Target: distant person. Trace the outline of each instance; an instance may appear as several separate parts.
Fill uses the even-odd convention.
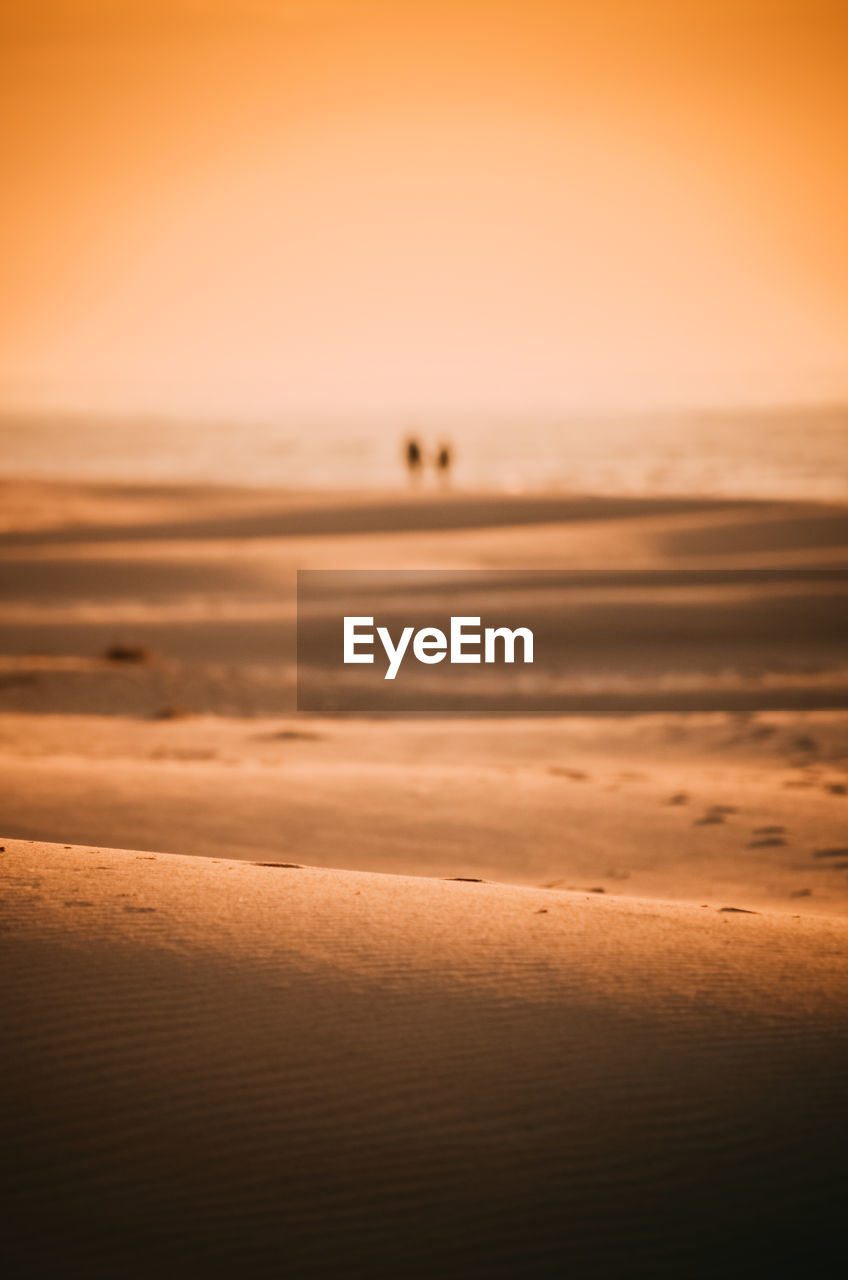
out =
[[[420,474],[423,460],[422,450],[417,440],[413,437],[408,440],[406,446],[406,462],[410,477],[413,480],[417,479]]]
[[[452,463],[452,452],[450,446],[446,444],[441,444],[437,452],[435,462],[437,473],[441,481],[444,483],[448,480]]]

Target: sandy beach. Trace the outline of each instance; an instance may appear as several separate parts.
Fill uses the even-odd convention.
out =
[[[0,1278],[21,1280],[830,1280],[848,1274],[848,330],[847,7],[832,0],[640,0],[597,5],[588,0],[7,0],[0,17],[0,94],[5,110],[0,362],[0,1168]]]
[[[524,885],[590,888],[698,902],[723,897],[757,909],[842,913],[847,901],[845,820],[848,782],[848,512],[834,505],[687,499],[489,498],[478,493],[315,496],[208,488],[7,482],[3,493],[6,528],[0,535],[0,770],[5,784],[4,833],[15,837],[261,860],[289,860],[345,869],[424,875],[470,875]],[[494,716],[485,710],[460,716],[322,717],[295,712],[295,572],[298,568],[474,569],[482,608],[521,611],[538,625],[562,613],[572,636],[560,698],[569,715]],[[575,590],[524,588],[521,570],[579,569]]]
[[[2,1090],[3,1202],[14,1228],[4,1242],[10,1275],[250,1275],[675,1276],[825,1274],[842,1247],[848,1022],[848,922],[840,920],[491,884],[8,841],[2,854],[3,1023],[14,1049]]]
[[[848,736],[845,650],[848,512],[834,505],[686,500],[489,499],[478,495],[355,496],[9,481],[0,544],[0,777],[3,786],[2,921],[4,1022],[13,1048],[2,1103],[10,1275],[299,1275],[606,1276],[821,1273],[842,1212],[848,1033]],[[295,572],[299,567],[476,569],[483,597],[508,608],[523,568],[585,571],[572,597],[534,595],[536,612],[572,609],[577,646],[569,715],[316,716],[295,711]],[[623,609],[645,643],[608,634]],[[703,575],[681,591],[678,569]]]

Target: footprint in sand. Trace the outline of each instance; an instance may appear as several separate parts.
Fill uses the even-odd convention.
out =
[[[687,793],[683,792],[672,794],[665,802],[668,806],[681,806],[688,803],[689,797]]]
[[[717,825],[725,822],[726,816],[734,814],[738,812],[737,807],[724,804],[717,804],[709,807],[705,814],[699,819],[695,820],[694,825]]]

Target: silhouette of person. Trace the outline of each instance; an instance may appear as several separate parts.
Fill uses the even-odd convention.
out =
[[[408,470],[411,478],[416,478],[420,472],[422,464],[422,453],[420,445],[416,439],[413,437],[408,439],[406,446],[406,461]]]
[[[446,444],[441,444],[437,452],[435,462],[438,475],[443,482],[448,479],[452,460],[452,454],[450,446]]]

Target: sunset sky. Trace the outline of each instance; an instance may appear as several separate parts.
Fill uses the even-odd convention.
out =
[[[0,0],[3,204],[0,334],[0,405],[172,413],[235,414],[547,411],[848,398],[848,7],[843,0],[562,0]]]

